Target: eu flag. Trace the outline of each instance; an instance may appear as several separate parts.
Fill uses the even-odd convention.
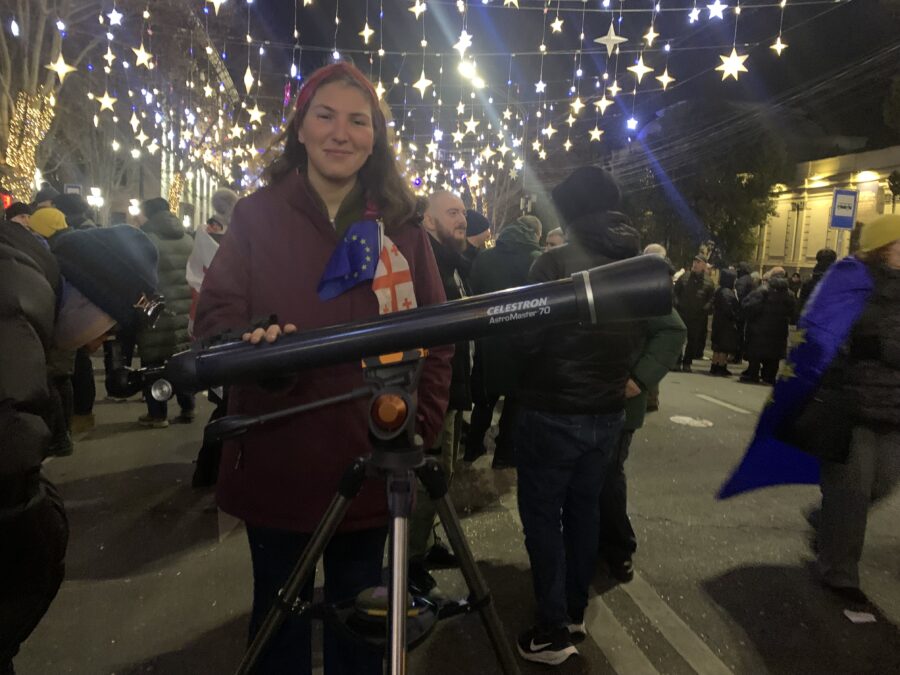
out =
[[[371,281],[375,276],[379,253],[380,227],[375,220],[363,220],[352,224],[333,253],[326,267],[317,289],[318,295],[323,302],[332,299],[365,281]]]

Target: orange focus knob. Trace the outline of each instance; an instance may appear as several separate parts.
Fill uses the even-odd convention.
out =
[[[376,399],[372,408],[372,414],[373,420],[377,426],[386,430],[392,431],[401,427],[405,421],[408,413],[406,401],[400,396],[393,394],[385,394],[380,396]]]

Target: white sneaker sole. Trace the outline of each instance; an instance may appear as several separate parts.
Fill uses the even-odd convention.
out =
[[[517,648],[519,653],[522,658],[533,662],[549,665],[559,665],[566,661],[569,657],[579,653],[575,646],[570,646],[558,651],[554,651],[526,652],[521,646],[517,644]]]

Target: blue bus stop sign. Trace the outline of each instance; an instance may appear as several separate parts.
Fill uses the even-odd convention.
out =
[[[855,224],[858,199],[858,191],[854,190],[839,189],[835,189],[834,193],[829,226],[832,228],[852,230]]]

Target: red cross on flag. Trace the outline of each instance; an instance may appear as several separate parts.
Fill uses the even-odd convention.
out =
[[[383,231],[383,227],[380,223],[382,245],[376,272],[372,284],[372,288],[379,301],[379,313],[384,314],[416,308],[417,304],[408,262],[393,242]]]

